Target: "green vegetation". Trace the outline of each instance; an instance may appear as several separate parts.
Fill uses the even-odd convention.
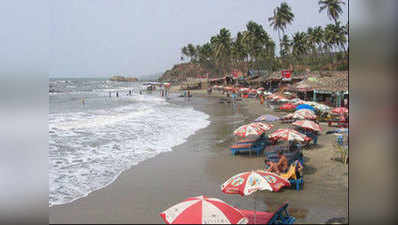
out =
[[[347,53],[346,49],[348,32],[348,24],[343,25],[338,21],[339,17],[342,13],[341,5],[346,3],[340,0],[321,0],[319,3],[319,13],[327,10],[327,16],[334,22],[324,27],[318,26],[310,27],[305,31],[300,31],[293,34],[286,34],[286,27],[294,22],[294,15],[289,5],[285,2],[274,9],[273,16],[268,19],[269,24],[278,34],[280,46],[279,56],[275,56],[275,43],[262,25],[252,21],[248,22],[245,30],[238,32],[236,37],[232,37],[231,33],[227,28],[223,28],[207,42],[202,45],[189,44],[181,49],[182,60],[186,59],[192,64],[196,65],[208,73],[210,77],[219,76],[230,73],[233,69],[237,69],[245,73],[249,70],[274,71],[282,69],[291,69],[298,71],[306,69],[315,70],[347,70],[348,66]]]

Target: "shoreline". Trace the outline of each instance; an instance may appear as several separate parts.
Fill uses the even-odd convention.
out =
[[[232,131],[239,126],[254,119],[259,114],[265,114],[266,108],[251,99],[246,99],[233,108],[231,104],[220,104],[218,94],[213,92],[212,96],[206,97],[206,90],[193,91],[194,97],[187,103],[184,98],[172,97],[169,101],[176,104],[191,104],[195,110],[202,111],[209,115],[210,124],[205,128],[198,130],[183,143],[172,148],[172,151],[163,153],[144,161],[121,173],[115,181],[104,188],[94,191],[85,197],[63,205],[55,205],[50,208],[50,223],[163,223],[159,215],[161,211],[189,197],[200,195],[219,198],[236,207],[244,209],[252,209],[254,205],[253,198],[222,194],[218,187],[227,179],[238,172],[254,169],[263,168],[263,157],[250,156],[245,154],[233,156],[228,149],[233,140]],[[264,192],[256,193],[257,203],[257,209],[276,209],[284,200],[289,200],[289,212],[296,217],[298,223],[323,223],[334,217],[347,217],[348,181],[321,178],[328,173],[327,168],[320,168],[324,163],[315,164],[317,158],[328,155],[315,149],[304,152],[306,163],[304,172],[306,185],[303,190],[298,192],[293,189],[287,189],[277,193]],[[329,160],[336,168],[337,172],[341,173],[345,171],[341,163]],[[318,141],[322,145],[328,138],[322,135]]]

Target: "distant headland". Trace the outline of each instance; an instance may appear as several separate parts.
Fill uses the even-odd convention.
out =
[[[113,76],[109,79],[112,81],[130,82],[137,82],[138,80],[138,78],[132,77],[117,76]]]

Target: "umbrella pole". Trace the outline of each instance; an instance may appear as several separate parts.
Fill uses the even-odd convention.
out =
[[[254,224],[256,224],[256,197],[254,192],[254,201],[255,199],[254,204],[255,202],[254,207]]]

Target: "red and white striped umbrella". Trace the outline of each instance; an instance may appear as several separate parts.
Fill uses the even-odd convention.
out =
[[[302,141],[306,141],[311,140],[307,136],[295,130],[291,129],[279,129],[274,132],[271,134],[267,136],[272,139],[276,139],[288,141],[294,141],[292,140]]]
[[[291,124],[294,125],[305,128],[320,132],[321,131],[321,127],[319,125],[312,121],[308,120],[299,120],[301,121],[297,121]]]
[[[196,197],[192,197],[187,199],[182,202],[177,204],[162,212],[160,215],[164,221],[168,224],[248,224],[248,219],[241,214],[239,210],[229,205],[221,200],[214,198],[210,198],[203,196],[198,196]]]
[[[233,134],[236,136],[245,137],[252,135],[256,135],[256,136],[260,135],[266,131],[272,128],[270,126],[269,129],[266,128],[266,125],[260,125],[260,123],[251,123],[249,124],[243,125],[236,129]],[[271,125],[267,125],[269,126]]]
[[[239,91],[242,92],[248,92],[251,90],[248,88],[240,88]]]
[[[265,131],[266,131],[270,130],[273,126],[273,125],[263,122],[254,122],[250,124],[253,126],[257,126],[264,130]]]
[[[291,185],[288,180],[281,177],[279,175],[261,170],[256,170],[258,171],[253,171],[240,173],[228,179],[225,183],[221,185],[221,189],[224,193],[231,194],[239,194],[243,196],[251,194],[259,190],[266,190],[275,192],[279,191],[283,187]]]
[[[316,119],[316,115],[312,110],[306,109],[302,109],[295,111],[293,114],[293,118],[298,119],[305,119],[312,120]]]
[[[343,114],[348,113],[348,109],[344,107],[336,107],[338,108],[334,108],[331,112],[333,113],[342,115]]]

